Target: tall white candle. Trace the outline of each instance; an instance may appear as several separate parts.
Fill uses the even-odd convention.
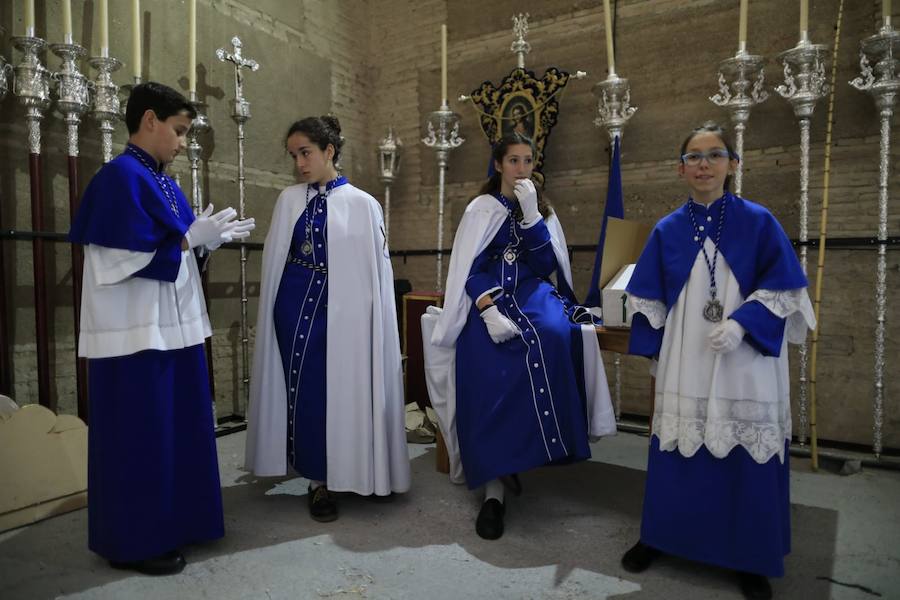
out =
[[[609,74],[614,76],[615,72],[615,61],[613,41],[612,19],[609,0],[603,0],[604,15],[605,33],[608,66]]]
[[[109,31],[108,8],[108,0],[99,0],[100,41],[100,55],[103,57],[109,57]]]
[[[140,0],[132,0],[132,26],[133,32],[132,43],[132,53],[133,67],[132,71],[134,79],[140,79],[142,70],[141,57],[141,27]]]
[[[800,37],[802,41],[808,39],[808,13],[809,11],[808,0],[800,0]]]
[[[63,31],[64,43],[69,44],[73,44],[72,27],[72,23],[71,0],[62,0],[62,9]]]
[[[447,28],[446,24],[442,24],[441,27],[441,97],[442,99],[441,106],[447,106]]]
[[[892,4],[891,0],[882,0],[882,9],[883,23],[885,26],[889,26],[891,22],[892,14]]]
[[[24,15],[25,37],[35,37],[35,11],[34,0],[25,0],[24,5],[25,10]]]
[[[746,50],[747,42],[748,3],[748,0],[740,0],[739,32],[739,51]]]
[[[190,94],[194,96],[196,92],[196,49],[197,27],[197,9],[196,0],[190,0],[189,9],[189,38],[188,61],[188,68],[189,90]]]

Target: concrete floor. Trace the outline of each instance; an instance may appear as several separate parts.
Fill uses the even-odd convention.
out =
[[[390,504],[378,504],[353,496],[340,499],[341,519],[331,524],[314,523],[306,513],[306,481],[299,478],[255,479],[240,470],[245,434],[239,433],[218,439],[226,519],[225,539],[185,550],[188,566],[178,577],[154,578],[113,570],[86,549],[86,511],[82,510],[0,535],[0,596],[3,600],[53,598],[141,598],[292,599],[303,598],[490,599],[713,598],[742,598],[730,572],[667,557],[639,576],[624,572],[617,560],[638,536],[647,439],[626,433],[594,444],[594,460],[577,465],[539,470],[523,475],[524,495],[509,499],[505,536],[497,542],[482,541],[473,530],[479,499],[434,470],[433,446],[410,445],[414,490]],[[823,471],[812,473],[806,460],[792,459],[792,493],[793,552],[786,560],[787,577],[773,581],[776,598],[857,600],[900,597],[900,473],[871,469],[846,477]]]

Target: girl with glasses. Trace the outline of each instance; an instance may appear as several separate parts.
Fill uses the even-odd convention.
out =
[[[631,572],[644,571],[660,554],[670,554],[735,570],[746,598],[769,598],[773,595],[767,578],[784,576],[783,557],[790,552],[789,447],[791,432],[787,343],[802,343],[815,322],[805,276],[794,251],[780,224],[765,207],[730,193],[730,181],[739,160],[722,128],[709,122],[694,130],[682,143],[678,173],[690,192],[686,203],[657,223],[640,257],[627,290],[633,314],[629,353],[651,358],[656,379],[655,400],[640,541],[623,556],[622,565]]]

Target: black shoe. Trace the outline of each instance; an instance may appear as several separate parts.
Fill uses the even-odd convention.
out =
[[[647,569],[654,560],[662,554],[660,550],[646,545],[639,541],[623,555],[621,562],[622,566],[628,571],[634,573],[638,573]]]
[[[502,536],[504,529],[503,519],[505,512],[505,505],[494,497],[484,501],[476,521],[476,531],[479,536],[485,539],[492,540],[498,539]]]
[[[323,485],[318,487],[314,490],[310,487],[308,490],[308,499],[310,515],[314,520],[321,522],[330,522],[336,520],[338,517],[337,505],[331,493],[328,491],[327,486]]]
[[[147,575],[171,575],[179,573],[184,569],[186,562],[182,554],[177,551],[171,551],[162,555],[152,558],[138,561],[126,562],[108,561],[113,568],[127,570],[132,570]]]
[[[738,576],[741,590],[745,598],[749,600],[770,600],[773,596],[772,589],[769,580],[764,576],[757,574],[742,572],[738,572]]]

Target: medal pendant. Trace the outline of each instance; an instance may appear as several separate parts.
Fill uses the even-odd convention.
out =
[[[505,262],[510,265],[514,264],[515,260],[516,260],[517,256],[516,252],[512,249],[507,249],[504,253],[503,257]]]
[[[703,310],[703,315],[705,319],[711,322],[721,322],[724,311],[722,304],[715,298],[711,298],[706,304]]]
[[[303,255],[307,256],[312,253],[313,247],[311,241],[305,240],[301,246],[301,251]]]

